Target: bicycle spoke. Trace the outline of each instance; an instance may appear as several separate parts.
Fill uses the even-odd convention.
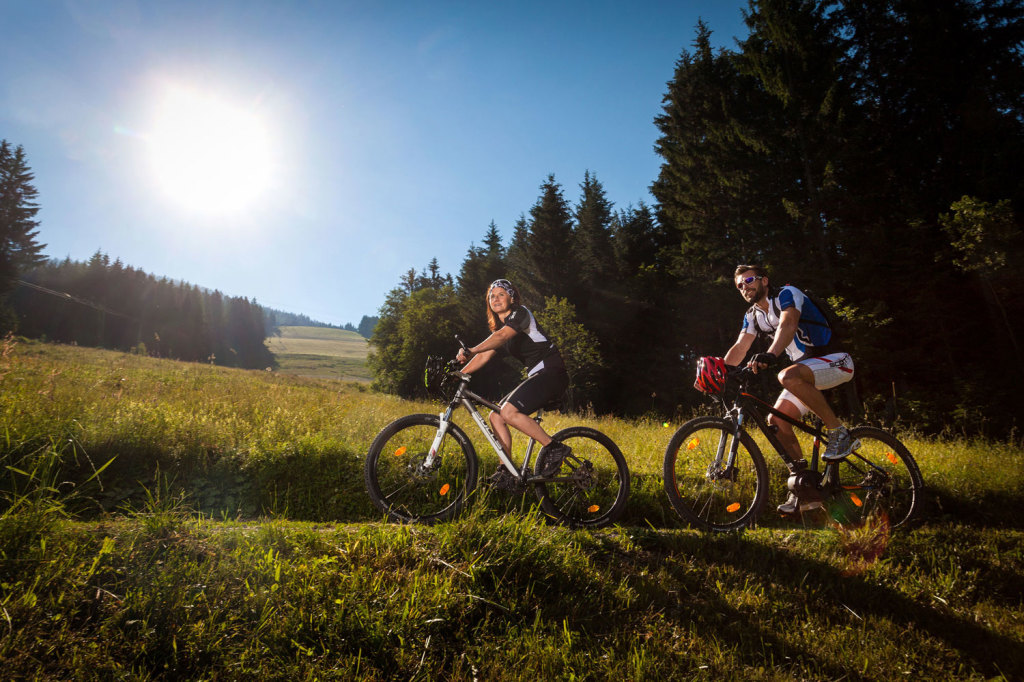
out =
[[[429,522],[449,518],[461,509],[475,485],[476,475],[475,454],[464,435],[453,424],[433,456],[431,464],[427,467],[428,454],[438,431],[439,419],[432,415],[413,415],[397,421],[385,428],[375,440],[367,456],[366,473],[367,490],[375,504],[395,520]]]
[[[731,429],[724,420],[716,418],[700,418],[686,424],[677,431],[666,450],[664,470],[664,485],[672,505],[684,520],[701,529],[719,531],[735,530],[750,525],[756,517],[765,497],[767,485],[767,471],[760,453],[749,436],[741,432],[739,443],[733,443],[734,436]],[[733,445],[736,445],[735,460],[730,463],[728,459]]]
[[[558,474],[534,484],[544,512],[559,522],[574,526],[600,527],[615,521],[624,509],[629,489],[629,472],[621,453],[611,439],[597,431],[586,427],[572,427],[556,434],[554,438],[571,448],[572,452],[565,459]],[[545,463],[542,456],[537,463],[536,470],[543,470]]]
[[[850,431],[857,444],[853,453],[844,460],[832,465],[831,480],[832,489],[831,512],[833,519],[842,524],[869,524],[895,527],[904,524],[914,515],[920,500],[923,485],[919,469],[908,451],[890,433],[871,427],[859,427]]]

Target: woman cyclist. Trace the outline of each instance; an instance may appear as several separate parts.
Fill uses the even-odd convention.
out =
[[[492,429],[507,455],[511,452],[510,425],[543,445],[539,460],[545,463],[544,470],[537,472],[547,478],[557,473],[570,448],[553,440],[530,415],[565,392],[569,379],[562,357],[552,340],[541,330],[532,313],[522,305],[519,291],[506,279],[499,279],[491,283],[486,294],[488,325],[492,334],[467,352],[461,348],[456,359],[465,364],[461,371],[470,375],[491,360],[501,347],[527,367],[528,378],[517,386],[501,403],[501,412],[492,412],[489,417]],[[499,463],[498,478],[504,472]]]

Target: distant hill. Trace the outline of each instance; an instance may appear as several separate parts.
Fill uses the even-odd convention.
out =
[[[379,316],[363,316],[358,326],[348,323],[341,326],[331,324],[312,319],[305,315],[292,313],[271,308],[264,307],[264,316],[265,332],[268,337],[274,334],[276,328],[289,326],[302,327],[325,327],[356,332],[366,338],[370,337],[376,324],[379,320]]]
[[[279,333],[266,338],[266,346],[275,357],[282,373],[301,376],[369,382],[372,378],[366,363],[368,348],[367,340],[355,332],[330,327],[308,326],[284,326],[278,328]]]

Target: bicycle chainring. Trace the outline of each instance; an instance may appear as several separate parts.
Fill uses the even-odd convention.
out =
[[[812,470],[802,470],[790,475],[787,481],[787,485],[788,489],[799,497],[804,498],[813,498],[820,495],[822,476],[819,472]]]

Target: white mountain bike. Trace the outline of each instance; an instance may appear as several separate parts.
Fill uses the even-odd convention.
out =
[[[624,457],[612,439],[591,427],[573,426],[553,434],[552,439],[572,448],[555,475],[543,477],[546,451],[539,453],[536,463],[531,466],[537,441],[529,439],[521,464],[509,457],[477,408],[481,405],[497,412],[502,407],[469,390],[470,376],[457,371],[454,363],[431,358],[424,376],[428,385],[457,385],[443,414],[415,414],[397,419],[380,431],[370,446],[365,463],[365,482],[371,501],[393,521],[430,523],[450,519],[463,510],[477,487],[479,461],[475,448],[466,433],[451,419],[458,406],[464,407],[498,457],[501,474],[498,478],[505,490],[533,490],[545,515],[557,522],[572,527],[600,528],[616,521],[623,512],[629,495],[630,473]],[[556,405],[546,405],[533,416],[540,424],[544,411]]]

